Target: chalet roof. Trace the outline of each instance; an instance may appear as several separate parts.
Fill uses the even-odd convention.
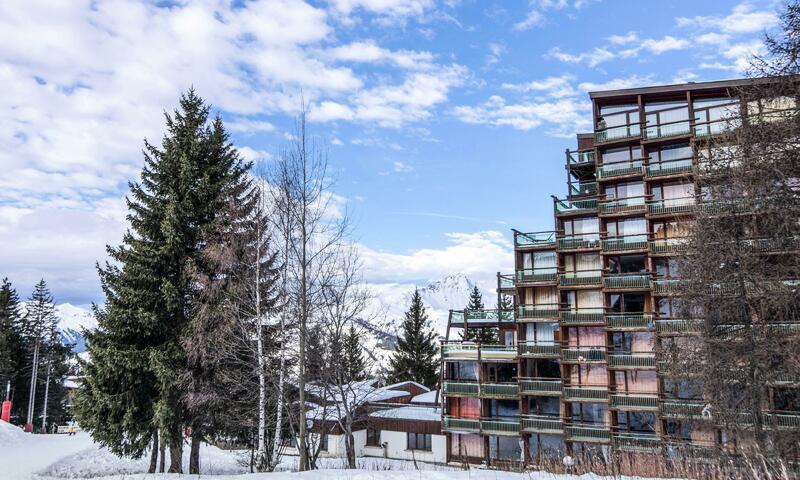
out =
[[[369,416],[375,418],[425,421],[441,421],[441,409],[432,407],[410,406],[401,407],[375,411]]]
[[[437,399],[438,390],[433,390],[416,396],[411,399],[411,404],[418,403],[426,403],[431,404],[436,403]]]

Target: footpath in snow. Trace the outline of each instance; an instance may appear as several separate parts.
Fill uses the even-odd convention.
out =
[[[538,472],[520,474],[488,470],[461,470],[446,466],[406,461],[365,458],[358,459],[359,470],[345,470],[341,459],[320,459],[321,469],[308,472],[297,472],[297,457],[286,457],[275,473],[249,474],[247,464],[249,453],[222,450],[211,445],[203,445],[201,449],[201,476],[170,474],[146,475],[150,457],[135,460],[120,458],[94,443],[87,433],[81,432],[72,437],[65,435],[34,435],[25,433],[19,428],[0,421],[0,480],[45,480],[68,479],[129,480],[170,480],[208,478],[215,480],[454,480],[462,479],[479,480],[599,480],[603,478],[590,474],[581,476],[559,475]],[[188,453],[184,460],[184,469],[188,470]]]

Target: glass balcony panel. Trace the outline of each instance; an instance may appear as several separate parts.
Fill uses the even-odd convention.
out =
[[[637,313],[626,313],[624,314],[610,314],[606,315],[606,324],[609,329],[618,330],[651,330],[653,327],[653,317],[651,314]]]
[[[600,213],[605,215],[614,214],[633,213],[644,212],[646,209],[645,197],[630,197],[604,201],[599,203]]]
[[[610,428],[606,426],[587,424],[569,424],[564,427],[565,438],[568,440],[580,442],[603,443],[611,443],[611,435]]]
[[[443,428],[445,431],[462,432],[467,432],[476,433],[480,431],[480,419],[457,418],[449,416],[443,416]]]
[[[568,362],[577,362],[581,363],[586,362],[606,362],[606,346],[585,346],[583,347],[568,347],[562,349],[562,360]]]
[[[650,452],[659,451],[661,444],[660,436],[654,434],[634,433],[629,433],[616,433],[613,438],[615,447],[621,451],[644,452]]]
[[[597,210],[597,198],[592,199],[576,199],[572,200],[566,199],[558,199],[554,200],[554,207],[557,214],[582,213],[593,212]]]
[[[562,419],[558,417],[539,415],[525,415],[521,417],[521,424],[522,430],[528,433],[559,434],[563,433],[563,423]]]
[[[532,232],[531,233],[515,232],[514,237],[516,247],[544,247],[555,246],[556,238],[555,232]]]
[[[442,354],[444,359],[460,359],[475,360],[478,356],[478,345],[458,342],[454,342],[450,343],[442,344]]]
[[[443,394],[450,396],[473,396],[477,397],[479,394],[480,388],[478,383],[470,382],[462,382],[445,380],[444,383]]]
[[[603,279],[604,287],[608,289],[648,289],[650,286],[650,274],[606,274]]]
[[[611,407],[618,408],[624,410],[646,410],[646,411],[659,409],[658,394],[638,394],[618,391],[611,394],[610,399],[610,403]]]
[[[520,389],[520,393],[529,395],[552,396],[560,396],[562,391],[562,383],[561,379],[541,378],[520,378],[519,381]]]
[[[628,235],[605,238],[602,242],[602,250],[610,252],[632,250],[646,250],[647,246],[648,234],[636,234],[634,235]]]
[[[691,133],[690,122],[687,120],[678,122],[656,125],[648,125],[645,130],[644,135],[644,139],[653,139],[676,136],[683,135],[687,135]]]
[[[569,183],[570,191],[570,196],[589,196],[597,194],[597,182],[587,182],[583,183]]]
[[[648,213],[652,215],[687,213],[691,213],[695,211],[696,201],[694,197],[686,197],[684,198],[676,198],[650,201],[647,205]]]
[[[563,392],[564,400],[574,402],[608,402],[608,386],[563,386]]]
[[[539,283],[556,282],[558,273],[556,267],[545,267],[543,268],[536,268],[517,270],[517,281],[520,283]]]
[[[559,275],[559,280],[560,285],[565,286],[577,286],[600,285],[602,281],[602,270],[587,270],[583,271],[566,272]]]
[[[650,247],[650,252],[654,254],[669,254],[682,253],[686,251],[688,247],[688,240],[685,238],[663,238],[653,240],[649,243]]]
[[[649,163],[646,167],[646,177],[651,178],[673,175],[686,174],[691,173],[693,170],[692,158],[683,158],[685,159],[680,159]]]
[[[600,237],[599,233],[587,233],[585,234],[565,236],[558,239],[558,249],[561,250],[586,249],[600,248]]]
[[[595,132],[595,139],[596,143],[603,143],[612,141],[637,137],[641,135],[640,125],[637,122],[636,124],[622,125],[608,128]]]
[[[523,356],[544,357],[558,357],[560,354],[560,345],[553,342],[545,342],[525,341],[518,344],[519,355]]]
[[[633,352],[631,353],[613,353],[608,356],[608,364],[609,368],[622,369],[656,369],[656,363],[655,354],[648,352]]]
[[[480,383],[480,397],[501,398],[519,398],[519,385],[516,383]]]
[[[498,274],[498,288],[502,290],[509,290],[515,288],[515,275],[511,274]]]
[[[597,171],[597,179],[605,179],[624,176],[643,174],[643,168],[644,162],[642,158],[627,161],[602,164]]]
[[[593,164],[595,161],[595,153],[592,149],[588,151],[567,151],[567,161],[568,165],[574,165]]]
[[[594,308],[582,308],[561,310],[559,315],[561,324],[566,325],[605,325],[605,318],[604,309],[601,307],[596,307]]]
[[[486,434],[507,435],[511,435],[515,436],[519,434],[520,428],[520,423],[519,419],[503,418],[486,418],[480,420],[481,432]]]
[[[701,333],[703,326],[703,322],[700,320],[676,319],[658,319],[656,322],[656,333],[664,335],[680,335]]]
[[[518,305],[517,310],[517,315],[518,319],[523,320],[543,319],[549,321],[559,317],[559,304],[537,304],[535,305]]]

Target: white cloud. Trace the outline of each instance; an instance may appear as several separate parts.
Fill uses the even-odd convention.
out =
[[[263,160],[267,160],[272,159],[273,155],[265,150],[257,149],[247,146],[242,146],[237,148],[241,156],[245,161],[254,163]]]
[[[408,50],[403,50],[393,51],[380,47],[374,41],[363,41],[359,42],[355,42],[333,48],[328,52],[333,59],[343,61],[367,63],[390,62],[401,68],[410,69],[427,69],[432,67],[433,55],[429,52],[420,52]]]
[[[228,131],[238,133],[245,133],[245,134],[274,131],[274,126],[270,122],[248,119],[240,119],[236,118],[225,122],[225,126]]]
[[[629,77],[619,78],[612,79],[601,83],[589,82],[583,82],[578,85],[579,89],[584,92],[625,89],[639,87],[653,84],[654,80],[652,76],[644,76],[634,75]]]
[[[622,45],[635,42],[639,40],[638,35],[634,32],[628,32],[627,34],[621,35],[613,35],[606,38],[610,43],[614,45]]]
[[[373,14],[377,16],[379,21],[383,23],[403,22],[410,17],[421,17],[427,12],[434,8],[435,4],[434,0],[327,0],[333,13],[341,17],[341,19],[347,23],[352,23],[355,21],[352,17],[353,13],[359,10]]]
[[[530,10],[524,19],[518,23],[514,24],[514,30],[521,31],[526,30],[543,25],[545,22],[545,16],[540,12],[536,10]]]
[[[486,61],[487,67],[498,63],[503,55],[506,51],[506,47],[500,43],[489,43],[489,52],[486,56]]]
[[[394,161],[393,164],[393,169],[395,173],[410,173],[414,171],[414,167],[410,165],[400,161]]]
[[[451,113],[462,122],[473,124],[485,124],[497,126],[508,126],[520,130],[530,130],[546,124],[553,126],[547,133],[560,137],[569,137],[574,135],[576,131],[591,127],[590,116],[592,103],[571,98],[559,99],[553,101],[525,102],[509,103],[502,97],[494,95],[481,105],[475,106],[459,106],[454,108]]]
[[[718,29],[725,33],[736,34],[743,34],[760,32],[776,25],[779,20],[776,14],[772,11],[764,11],[756,10],[754,6],[747,2],[743,2],[734,6],[730,14],[725,16],[708,16],[680,17],[676,20],[679,27],[693,27],[705,30]]]
[[[665,52],[673,50],[680,50],[688,48],[690,44],[688,40],[676,38],[671,36],[666,36],[660,39],[645,39],[641,45],[646,49],[657,55],[659,55]]]
[[[525,83],[519,84],[506,83],[502,84],[502,88],[519,92],[544,91],[549,95],[556,98],[570,96],[576,94],[571,84],[574,79],[574,76],[567,74],[559,76],[554,76],[548,77],[542,80],[536,80]]]
[[[596,47],[591,51],[578,54],[570,54],[561,51],[559,47],[553,47],[548,52],[546,56],[557,59],[562,62],[572,64],[585,63],[591,67],[594,67],[604,62],[614,59],[617,56],[606,48]]]

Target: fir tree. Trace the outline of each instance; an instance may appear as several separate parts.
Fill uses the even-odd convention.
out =
[[[94,440],[119,455],[140,457],[150,444],[156,429],[170,449],[170,472],[180,473],[184,426],[187,421],[181,403],[181,394],[175,386],[187,358],[181,343],[198,296],[192,276],[192,266],[202,263],[201,251],[216,217],[227,201],[230,186],[246,174],[246,167],[233,152],[219,117],[209,125],[209,107],[192,90],[181,96],[179,109],[172,114],[165,114],[167,131],[160,148],[146,141],[141,182],[131,182],[127,203],[131,230],[123,237],[122,246],[107,248],[113,262],[97,268],[106,299],[104,309],[95,309],[99,328],[87,336],[91,363],[84,366],[86,375],[76,403],[76,411],[83,428],[90,431]]]
[[[366,379],[367,368],[363,353],[363,349],[359,341],[358,335],[352,323],[346,333],[344,340],[343,355],[345,366],[345,376],[348,381],[357,381]]]
[[[415,290],[410,308],[405,314],[405,319],[402,326],[402,334],[398,341],[398,346],[390,362],[390,372],[388,382],[393,383],[405,381],[414,381],[427,386],[435,386],[438,377],[437,370],[438,365],[436,339],[435,333],[426,327],[428,320],[421,296],[417,290]]]
[[[490,344],[497,343],[497,328],[493,327],[486,327],[484,328],[465,328],[461,335],[462,341],[469,341],[478,342],[484,344]],[[482,294],[476,285],[471,289],[468,303],[465,309],[469,311],[480,310],[484,309]]]
[[[23,345],[21,331],[21,319],[18,296],[10,281],[5,277],[0,286],[0,391],[4,396],[6,385],[11,382],[13,392],[17,391],[20,387],[18,380],[23,376],[19,374],[24,364],[25,350]]]

